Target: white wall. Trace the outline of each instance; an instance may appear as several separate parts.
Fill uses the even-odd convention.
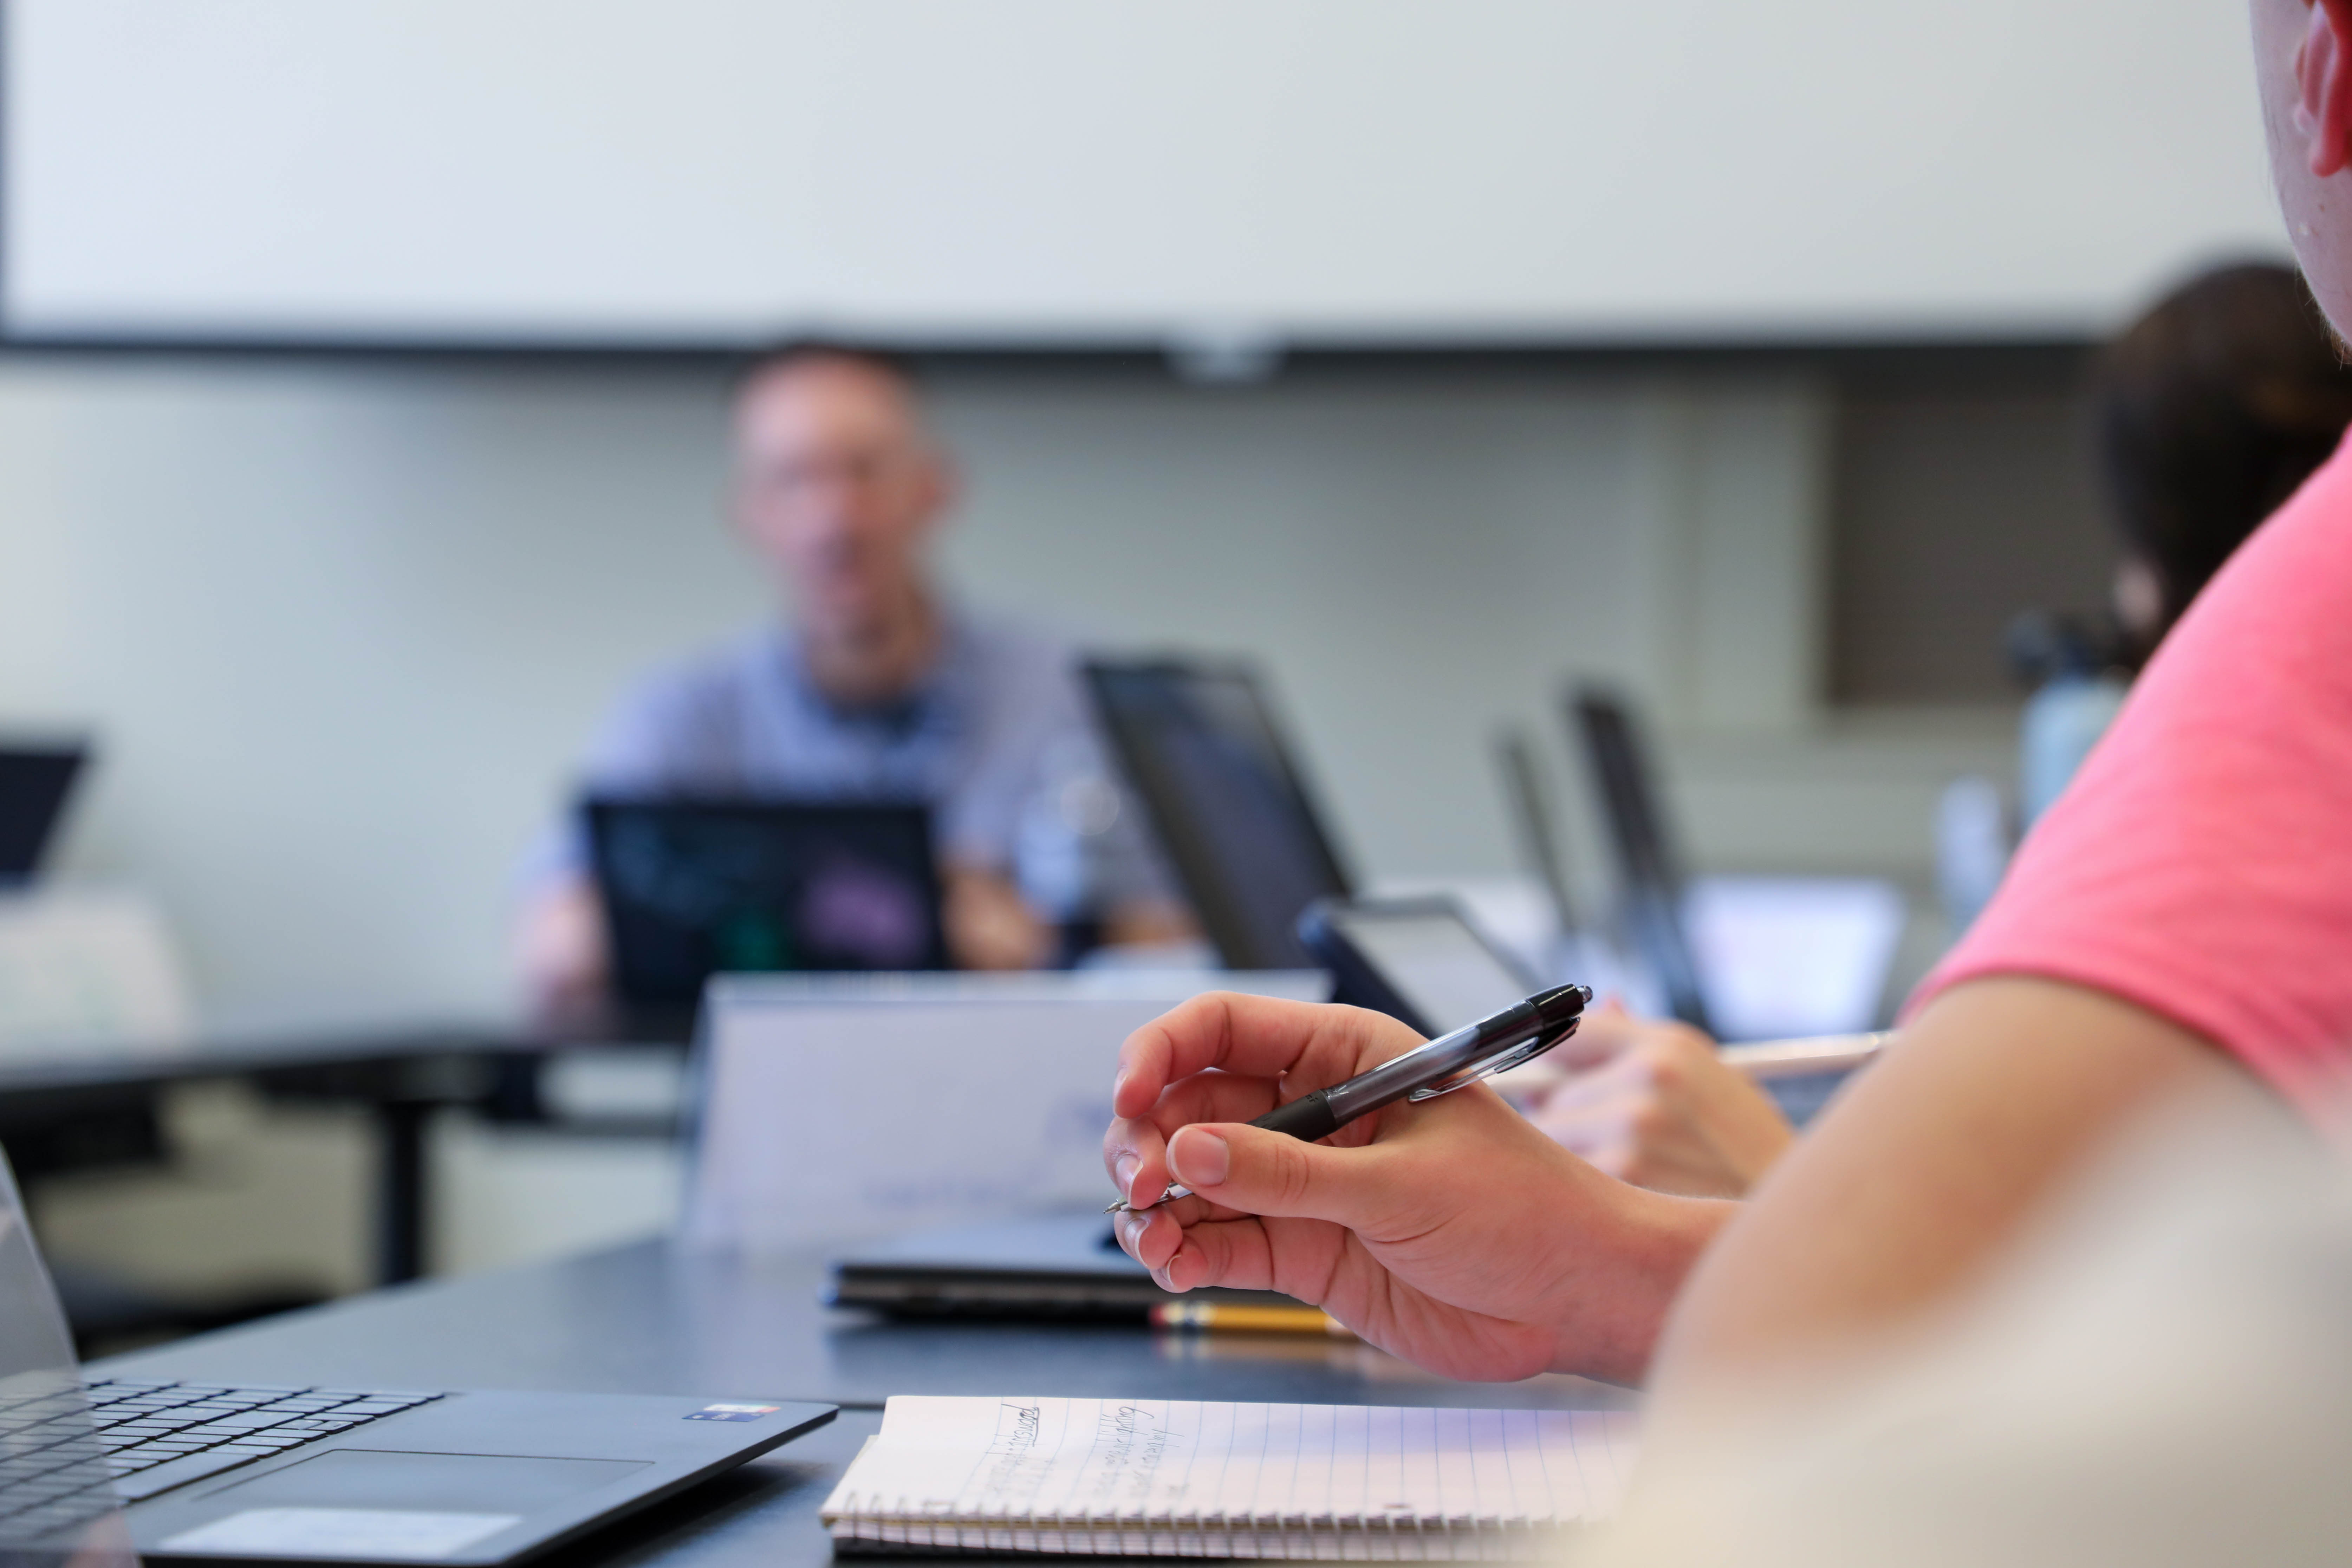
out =
[[[82,365],[14,367],[0,376],[0,713],[93,729],[106,754],[72,849],[74,867],[150,883],[183,925],[208,994],[230,1001],[313,994],[482,999],[499,985],[502,878],[606,689],[635,664],[757,612],[760,595],[711,522],[716,396],[703,381],[531,382],[383,368]]]
[[[763,584],[719,524],[723,390],[705,371],[23,358],[0,363],[0,728],[88,728],[106,754],[68,845],[67,869],[144,882],[181,923],[211,1001],[317,999],[471,1006],[503,995],[506,898],[513,861],[561,797],[568,763],[614,688],[637,668],[766,614]],[[1675,786],[1701,862],[1923,873],[1927,798],[1950,771],[2003,764],[1999,727],[1823,727],[1811,705],[1828,416],[1823,393],[1802,381],[1288,379],[1252,390],[1194,390],[1143,375],[965,373],[940,387],[940,420],[966,460],[972,488],[950,557],[971,598],[1050,618],[1113,645],[1245,648],[1266,659],[1360,868],[1379,877],[1498,870],[1511,859],[1487,747],[1496,722],[1515,718],[1556,738],[1555,680],[1570,668],[1610,673],[1642,687],[1675,727]]]
[[[1234,332],[1307,342],[2105,331],[2158,279],[2211,255],[2284,248],[2264,163],[2242,6],[2205,0],[2013,0],[1901,5],[1876,0],[1681,0],[1675,5],[1500,0],[1192,0],[1180,6],[1040,0],[667,0],[655,26],[635,0],[11,0],[6,16],[5,310],[16,329],[134,336],[746,342],[816,322],[845,333],[952,341],[1159,342]]]

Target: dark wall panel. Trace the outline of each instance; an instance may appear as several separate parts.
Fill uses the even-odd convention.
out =
[[[1850,388],[1842,404],[1832,518],[1831,695],[1839,703],[1981,702],[2017,695],[2002,656],[2001,633],[2013,616],[2031,607],[2094,614],[2104,605],[2115,556],[2092,463],[2083,399],[2065,386]]]

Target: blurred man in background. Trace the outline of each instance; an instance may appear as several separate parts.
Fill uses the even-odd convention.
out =
[[[620,704],[589,754],[586,787],[612,796],[915,801],[932,806],[944,885],[943,924],[950,958],[969,969],[1034,968],[1056,959],[1056,923],[1099,919],[1106,942],[1165,941],[1189,933],[1189,921],[1170,893],[1137,811],[1111,782],[1067,648],[1046,637],[967,613],[939,590],[929,552],[955,496],[955,478],[904,371],[881,356],[825,346],[779,352],[751,367],[736,396],[732,518],[774,574],[791,618],[648,679]],[[527,984],[542,1007],[559,1008],[600,995],[608,969],[602,913],[576,834],[566,837],[559,866],[537,879],[523,915],[520,948]]]

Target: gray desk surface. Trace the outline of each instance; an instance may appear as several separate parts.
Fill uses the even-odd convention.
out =
[[[1300,1336],[1166,1336],[1140,1329],[895,1325],[822,1307],[823,1266],[814,1260],[705,1257],[651,1242],[548,1265],[400,1288],[103,1363],[95,1370],[119,1375],[409,1388],[539,1388],[815,1399],[845,1406],[837,1423],[737,1472],[565,1551],[558,1563],[800,1568],[831,1560],[816,1510],[893,1394],[1022,1394],[1491,1406],[1591,1407],[1630,1404],[1627,1392],[1577,1378],[1549,1376],[1512,1384],[1464,1384],[1435,1378],[1363,1345]]]

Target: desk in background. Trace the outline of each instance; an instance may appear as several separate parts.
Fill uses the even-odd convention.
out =
[[[178,1085],[225,1079],[244,1080],[272,1099],[359,1105],[366,1110],[377,1132],[375,1245],[379,1282],[399,1283],[419,1277],[427,1250],[425,1132],[436,1111],[460,1107],[502,1123],[553,1121],[544,1087],[550,1067],[581,1053],[610,1051],[623,1045],[683,1060],[686,1035],[681,1018],[667,1032],[621,1031],[603,1023],[551,1032],[507,1019],[436,1020],[352,1013],[219,1020],[207,1025],[192,1039],[161,1046],[134,1042],[0,1057],[0,1143],[28,1186],[51,1171],[159,1156],[154,1108],[164,1092]],[[586,1124],[581,1130],[667,1134],[675,1118]]]
[[[1627,1391],[1578,1378],[1551,1375],[1509,1384],[1464,1384],[1434,1377],[1363,1344],[1304,1336],[1176,1336],[1124,1327],[896,1324],[821,1306],[825,1270],[818,1259],[695,1255],[666,1243],[646,1243],[566,1261],[400,1288],[99,1363],[95,1371],[120,1376],[390,1388],[504,1387],[814,1399],[845,1406],[836,1424],[684,1497],[593,1536],[548,1561],[562,1564],[661,1564],[663,1568],[814,1568],[833,1555],[815,1512],[894,1394],[1059,1395],[1554,1408],[1623,1406],[1634,1399]]]

